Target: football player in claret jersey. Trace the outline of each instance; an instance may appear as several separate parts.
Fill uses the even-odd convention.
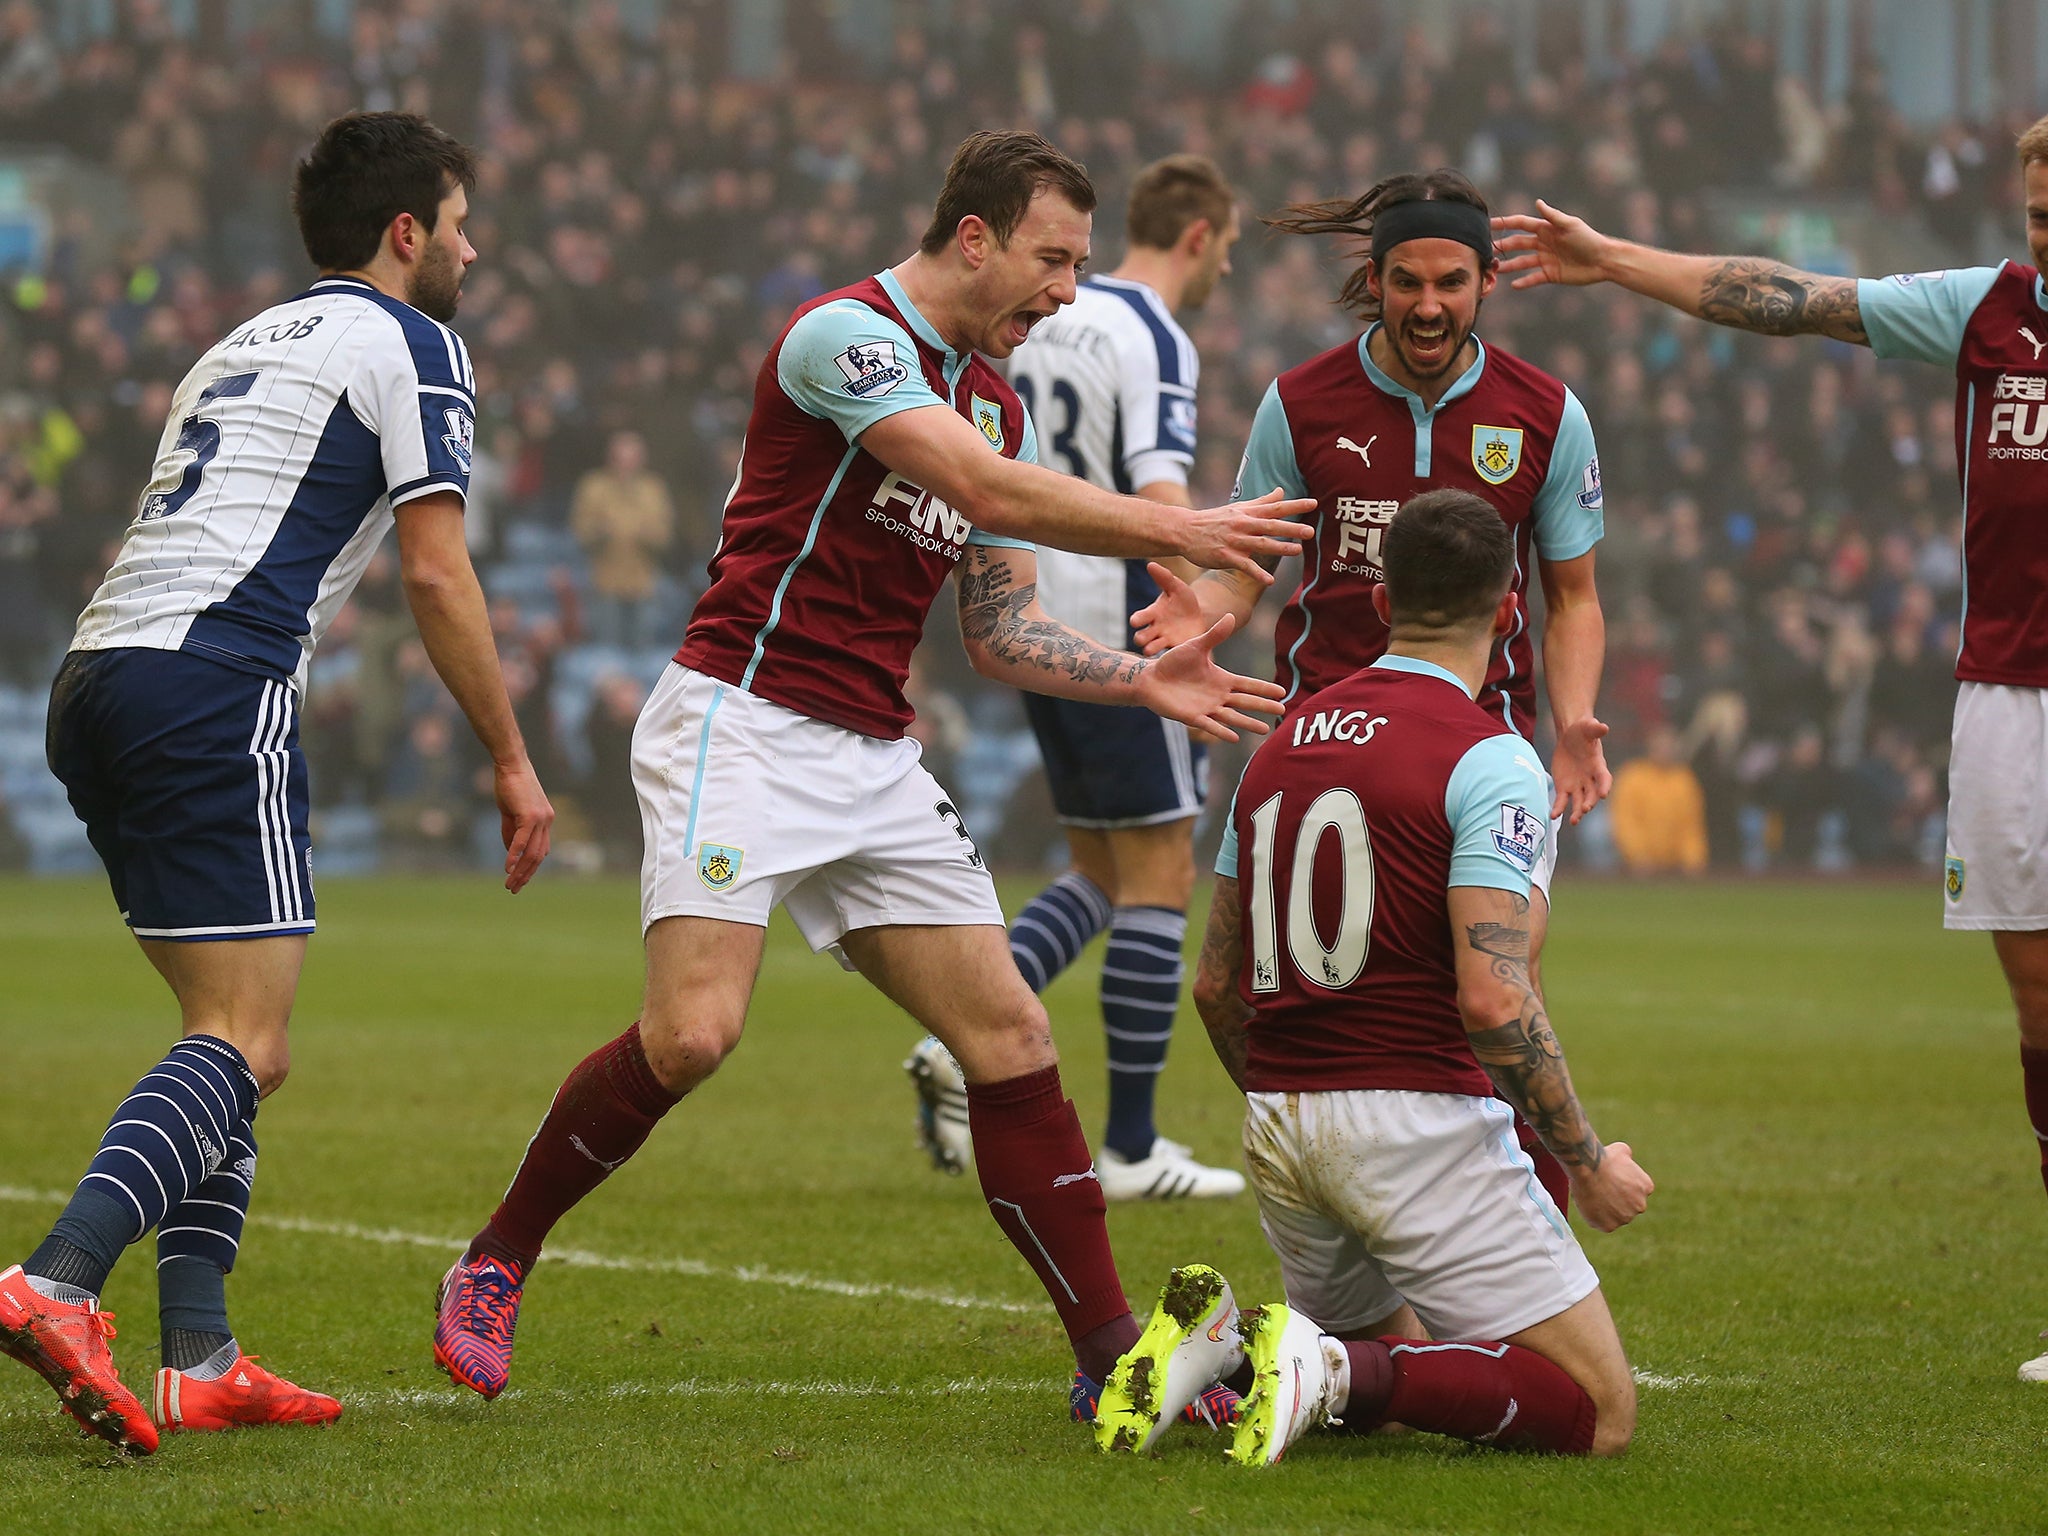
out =
[[[1244,1144],[1263,1227],[1281,1266],[1287,1301],[1231,1316],[1233,1299],[1220,1275],[1196,1265],[1175,1274],[1141,1346],[1122,1360],[1103,1394],[1097,1432],[1105,1450],[1144,1449],[1192,1391],[1220,1373],[1245,1393],[1231,1454],[1241,1464],[1271,1464],[1303,1433],[1324,1423],[1358,1435],[1390,1422],[1504,1448],[1615,1455],[1628,1445],[1636,1419],[1633,1379],[1596,1276],[1513,1132],[1518,1111],[1566,1169],[1585,1219],[1609,1232],[1643,1212],[1653,1184],[1622,1143],[1602,1144],[1585,1115],[1529,968],[1532,876],[1548,833],[1551,787],[1529,744],[1481,701],[1498,640],[1520,623],[1513,535],[1487,501],[1465,491],[1435,490],[1412,499],[1385,525],[1372,604],[1389,637],[1381,659],[1299,702],[1247,766],[1233,807],[1196,985],[1197,1002],[1223,1065],[1248,1099]],[[1134,1376],[1168,1391],[1127,1391]]]
[[[429,657],[491,755],[507,850],[507,889],[522,889],[547,853],[553,815],[517,730],[462,531],[474,419],[473,374],[451,321],[472,250],[462,233],[475,164],[464,147],[416,115],[372,112],[333,121],[297,168],[293,204],[317,281],[237,328],[198,360],[176,393],[154,468],[117,561],[85,611],[51,693],[48,755],[108,872],[123,918],[179,1000],[184,1037],[120,1104],[77,1191],[46,1241],[0,1278],[0,1349],[41,1372],[80,1423],[132,1452],[153,1450],[160,1432],[335,1419],[341,1405],[276,1377],[241,1353],[226,1316],[224,1279],[238,1253],[257,1164],[256,1107],[286,1077],[288,1020],[313,918],[306,765],[299,748],[299,707],[313,650],[395,519],[406,590]],[[155,1227],[164,1358],[147,1411],[119,1379],[106,1344],[114,1331],[97,1298],[117,1257]]]
[[[1187,906],[1194,882],[1193,827],[1207,794],[1206,749],[1180,724],[1143,709],[1026,693],[1024,701],[1071,854],[1072,866],[1015,915],[1008,940],[1022,975],[1040,993],[1098,932],[1109,930],[1099,993],[1108,1065],[1108,1116],[1096,1167],[1109,1200],[1233,1196],[1244,1189],[1241,1173],[1197,1162],[1189,1149],[1158,1134],[1153,1105],[1180,995]],[[1178,507],[1191,506],[1187,483],[1195,452],[1196,352],[1172,314],[1201,307],[1224,273],[1239,230],[1236,196],[1218,169],[1204,157],[1178,154],[1148,166],[1136,176],[1128,201],[1126,256],[1113,272],[1084,280],[1073,303],[1040,324],[1011,360],[1009,379],[1043,431],[1048,464],[1101,486]],[[1077,555],[1049,546],[1038,550],[1039,599],[1046,612],[1108,647],[1136,649],[1128,617],[1158,594],[1144,561]],[[958,1071],[929,1036],[906,1064],[920,1093],[920,1135],[938,1167],[961,1172],[971,1153]]]
[[[1062,1090],[1045,1013],[1010,957],[994,887],[956,807],[920,762],[903,685],[932,600],[958,567],[961,630],[973,663],[989,677],[1052,694],[1148,708],[1226,739],[1277,711],[1277,688],[1219,670],[1209,655],[1228,623],[1153,662],[1099,644],[1038,607],[1032,540],[1117,557],[1159,552],[1252,570],[1306,533],[1298,500],[1190,511],[1108,492],[1037,466],[1034,432],[1015,394],[992,366],[1069,301],[1088,251],[1094,193],[1083,169],[1032,133],[976,133],[957,150],[920,249],[901,264],[804,305],[765,358],[710,585],[636,729],[632,765],[645,831],[641,908],[648,976],[640,1020],[573,1070],[529,1145],[503,1202],[443,1282],[435,1353],[456,1380],[492,1396],[505,1386],[522,1285],[553,1223],[639,1148],[660,1118],[715,1070],[740,1039],[771,909],[781,903],[814,949],[834,951],[940,1038],[964,1068],[977,1171],[994,1219],[1044,1285],[1073,1343],[1077,1368],[1095,1382],[1138,1334],[1109,1252],[1103,1195],[1076,1115]]]
[[[1543,666],[1555,734],[1553,823],[1535,879],[1531,966],[1538,981],[1561,818],[1576,822],[1612,788],[1601,742],[1608,729],[1593,715],[1604,661],[1604,620],[1595,583],[1595,549],[1604,531],[1604,502],[1594,437],[1584,408],[1563,382],[1478,337],[1475,329],[1496,268],[1486,202],[1462,173],[1443,169],[1387,177],[1356,200],[1303,205],[1270,222],[1288,232],[1359,236],[1370,252],[1344,285],[1339,301],[1371,322],[1364,334],[1282,373],[1258,407],[1240,474],[1240,491],[1279,488],[1318,499],[1317,534],[1276,628],[1275,675],[1293,702],[1377,659],[1388,634],[1373,605],[1386,523],[1400,504],[1423,489],[1447,485],[1481,494],[1516,536],[1514,588],[1525,604],[1496,647],[1479,703],[1531,740],[1536,716],[1535,657],[1525,601],[1532,569],[1544,590]],[[1261,595],[1258,585],[1210,572],[1190,585],[1165,575],[1166,596],[1134,620],[1148,650],[1174,643],[1228,613],[1243,622]],[[1537,1142],[1524,1138],[1555,1197],[1565,1199],[1563,1177]]]
[[[2048,1185],[2048,527],[2043,518],[2043,475],[2048,469],[2048,235],[2048,116],[2018,139],[2031,267],[2008,260],[2000,265],[1862,279],[1819,276],[1761,257],[1680,255],[1614,239],[1539,201],[1536,213],[1495,220],[1513,287],[1611,282],[1713,322],[1769,335],[1817,335],[1870,348],[1879,358],[1911,358],[1952,370],[1956,379],[1955,433],[1964,516],[1962,560],[1965,598],[1949,776],[1944,923],[1949,929],[1990,931],[2017,1013],[2025,1102]],[[2022,1363],[2021,1380],[2048,1384],[2048,1353]]]

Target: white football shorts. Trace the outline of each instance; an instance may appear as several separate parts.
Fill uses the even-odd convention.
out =
[[[851,929],[895,925],[1004,925],[994,885],[951,799],[923,766],[917,741],[876,739],[798,713],[671,662],[645,705],[635,728],[631,765],[644,831],[642,931],[659,919],[684,914],[763,926],[780,902],[815,951],[830,948]]]
[[[2048,689],[1966,682],[1959,686],[1953,724],[1944,880],[1944,924],[1949,930],[2048,930]]]
[[[1497,1341],[1563,1312],[1598,1288],[1597,1276],[1517,1141],[1512,1110],[1499,1099],[1403,1090],[1355,1090],[1314,1093],[1249,1093],[1243,1144],[1263,1229],[1280,1262],[1288,1302],[1332,1334],[1365,1329],[1409,1303],[1433,1339]]]

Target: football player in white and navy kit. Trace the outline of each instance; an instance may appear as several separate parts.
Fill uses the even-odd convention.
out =
[[[475,164],[465,147],[413,114],[353,114],[331,123],[297,171],[293,201],[317,281],[237,328],[200,358],[177,391],[154,466],[120,556],[84,613],[51,694],[47,753],[107,870],[122,916],[180,1001],[184,1036],[120,1106],[62,1218],[26,1263],[0,1274],[0,1349],[40,1371],[85,1427],[133,1452],[154,1450],[160,1432],[335,1419],[340,1403],[277,1378],[242,1355],[227,1322],[223,1284],[239,1246],[256,1164],[253,1117],[287,1072],[287,1024],[313,916],[306,766],[299,747],[299,704],[313,650],[395,520],[407,591],[429,656],[492,756],[507,848],[507,888],[519,890],[546,854],[552,815],[515,725],[462,530],[474,423],[474,381],[464,346],[448,327],[473,250],[462,233]],[[164,1357],[147,1411],[115,1374],[97,1301],[117,1257],[155,1227]]]
[[[1179,999],[1187,906],[1194,881],[1193,826],[1207,796],[1206,752],[1183,725],[1141,709],[1029,694],[1023,700],[1070,850],[1071,866],[1020,912],[1010,928],[1010,945],[1025,979],[1041,992],[1098,932],[1109,931],[1100,991],[1109,1073],[1108,1118],[1096,1167],[1110,1200],[1232,1196],[1245,1188],[1238,1171],[1205,1166],[1155,1128],[1154,1101]],[[1037,426],[1042,463],[1111,490],[1185,508],[1195,449],[1197,353],[1173,312],[1200,308],[1224,273],[1240,229],[1235,196],[1219,169],[1202,155],[1175,155],[1148,166],[1135,178],[1127,207],[1127,253],[1118,268],[1080,284],[1074,302],[1039,325],[1011,362],[1009,377]],[[1145,562],[1039,548],[1038,597],[1048,612],[1103,645],[1134,651],[1129,617],[1159,595]],[[969,1152],[957,1074],[935,1041],[926,1039],[905,1063],[922,1097],[920,1131],[936,1166],[958,1173]]]

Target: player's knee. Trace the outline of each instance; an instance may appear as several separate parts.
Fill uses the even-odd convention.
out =
[[[280,1031],[275,1034],[240,1043],[238,1047],[258,1086],[259,1098],[268,1096],[282,1085],[289,1073],[290,1057],[288,1038]]]
[[[1599,1382],[1591,1392],[1596,1408],[1595,1432],[1589,1453],[1595,1456],[1617,1456],[1627,1450],[1632,1440],[1637,1420],[1637,1402],[1633,1377],[1624,1372],[1617,1380]]]
[[[1048,1016],[1037,998],[1021,987],[1018,996],[974,1019],[956,1021],[947,1041],[969,1082],[997,1082],[1040,1070],[1057,1062]]]
[[[672,1093],[686,1093],[713,1074],[737,1046],[744,1030],[744,1015],[727,1015],[716,1011],[688,1013],[665,1017],[643,1017],[641,1028],[642,1046],[655,1077]]]

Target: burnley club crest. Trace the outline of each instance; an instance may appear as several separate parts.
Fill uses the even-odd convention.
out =
[[[1514,476],[1520,465],[1524,435],[1522,429],[1477,425],[1473,429],[1471,457],[1475,470],[1489,485],[1501,485]]]

